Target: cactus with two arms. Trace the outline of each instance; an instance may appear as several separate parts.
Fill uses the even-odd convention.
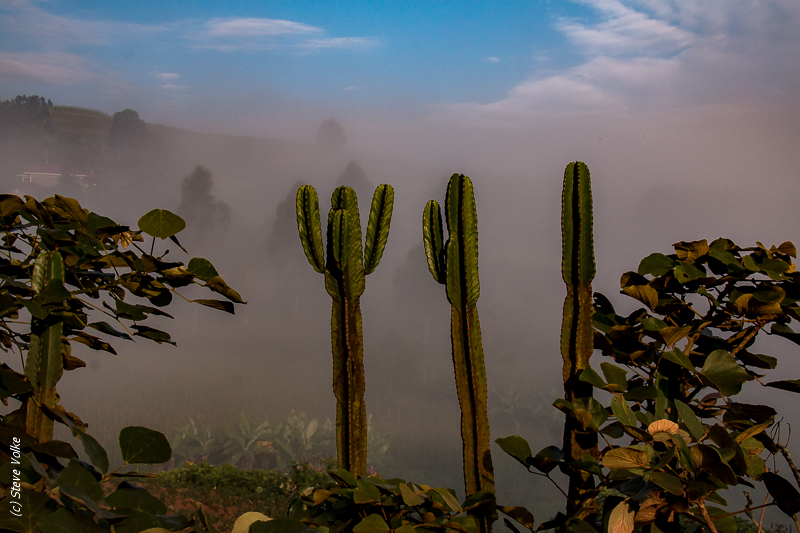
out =
[[[428,201],[423,214],[423,239],[429,269],[435,280],[445,285],[448,300],[451,304],[451,340],[458,398],[461,410],[461,419],[465,488],[468,497],[478,492],[494,494],[494,478],[490,448],[490,439],[487,406],[487,384],[478,313],[476,303],[479,297],[477,216],[472,182],[468,176],[453,174],[448,185],[445,204],[445,216],[449,237],[444,242],[440,205],[434,200]],[[496,516],[493,500],[487,500],[487,504],[475,508],[470,514],[477,522],[481,531],[489,531]]]
[[[367,457],[367,421],[364,397],[365,389],[362,322],[360,299],[365,287],[365,275],[372,273],[381,259],[388,237],[394,199],[394,192],[391,185],[385,184],[377,187],[372,200],[363,250],[361,226],[356,193],[352,188],[344,186],[337,187],[332,196],[327,222],[327,255],[323,251],[322,234],[317,193],[311,185],[300,186],[297,194],[296,207],[299,234],[305,255],[315,271],[324,275],[326,289],[333,301],[332,308],[331,329],[333,364],[333,391],[337,400],[336,417],[337,447],[339,466],[355,475],[365,474]]]

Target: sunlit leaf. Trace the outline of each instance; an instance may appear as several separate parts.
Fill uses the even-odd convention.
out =
[[[148,235],[162,239],[168,238],[180,232],[186,227],[186,222],[179,216],[169,211],[161,209],[153,209],[141,217],[137,223],[139,228]]]
[[[119,436],[119,442],[123,460],[127,463],[132,464],[160,464],[169,461],[172,454],[172,450],[168,441],[162,433],[148,428],[137,426],[131,426],[122,429]]]

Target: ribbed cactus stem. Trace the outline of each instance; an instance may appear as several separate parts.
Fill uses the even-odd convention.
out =
[[[55,314],[49,314],[45,319],[31,318],[31,340],[25,364],[25,373],[33,389],[33,396],[26,401],[26,423],[27,433],[42,442],[51,441],[53,436],[53,421],[43,412],[43,407],[54,409],[58,401],[56,386],[63,373],[62,340],[63,320]],[[35,262],[31,279],[31,284],[43,304],[50,299],[49,295],[56,295],[65,291],[64,282],[64,269],[62,257],[57,251],[40,253]]]
[[[589,360],[593,351],[593,314],[591,282],[595,274],[591,187],[588,167],[582,162],[573,162],[566,167],[562,197],[562,276],[567,288],[567,294],[564,304],[561,340],[565,399],[571,401],[592,396],[592,385],[578,380],[582,371],[589,366]],[[568,416],[565,425],[563,449],[569,462],[577,460],[584,455],[599,457],[597,434],[580,426],[577,421]],[[568,511],[575,511],[593,487],[593,475],[574,468],[567,473],[570,477]],[[592,511],[592,506],[584,506],[579,517],[588,516]]]
[[[333,363],[333,389],[336,400],[337,454],[340,467],[356,475],[366,474],[367,450],[367,419],[364,399],[365,391],[362,319],[359,299],[365,288],[365,276],[376,268],[384,251],[390,225],[394,195],[391,185],[381,185],[376,189],[370,212],[365,244],[366,256],[362,252],[362,237],[356,193],[349,187],[338,187],[332,195],[327,222],[327,262],[323,251],[317,194],[313,187],[306,185],[298,189],[296,210],[301,243],[309,262],[316,271],[324,274],[326,290],[332,298],[331,336]]]
[[[481,491],[494,492],[494,479],[490,447],[490,438],[487,406],[488,392],[478,313],[476,303],[480,294],[478,271],[478,237],[476,208],[471,180],[464,175],[454,174],[448,184],[445,206],[445,215],[449,237],[444,244],[440,208],[436,201],[429,201],[423,213],[423,240],[429,268],[435,280],[445,285],[448,300],[451,304],[451,342],[458,399],[461,410],[461,427],[465,489],[468,495]],[[492,505],[476,509],[470,514],[476,521],[481,531],[489,531],[497,513]]]

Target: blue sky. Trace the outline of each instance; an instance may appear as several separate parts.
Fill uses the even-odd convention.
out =
[[[216,127],[232,131],[239,119],[243,133],[259,133],[253,121],[294,114],[324,116],[329,108],[355,114],[392,113],[402,117],[440,115],[481,123],[510,124],[531,113],[612,110],[616,112],[754,102],[792,102],[800,90],[800,4],[795,0],[754,1],[742,0],[612,0],[500,2],[359,2],[283,1],[273,2],[151,1],[123,2],[63,0],[0,0],[0,99],[23,93],[44,95],[59,104],[86,106],[112,112],[128,107],[137,109],[145,120],[212,130]]]

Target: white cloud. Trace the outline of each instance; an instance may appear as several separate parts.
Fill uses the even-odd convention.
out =
[[[345,91],[349,91],[356,90],[356,87],[352,86],[349,86],[344,88]]]
[[[150,35],[167,31],[165,26],[146,25],[113,21],[74,19],[53,14],[36,6],[32,2],[22,1],[4,3],[1,7],[5,13],[0,16],[0,27],[5,34],[14,34],[28,36],[35,36],[38,44],[80,44],[103,45],[127,39],[135,39],[145,35]]]
[[[173,81],[179,79],[180,75],[176,73],[162,73],[156,72],[152,74],[158,79],[165,82]]]
[[[487,104],[466,103],[447,106],[443,113],[473,121],[519,124],[538,114],[569,111],[613,113],[658,109],[664,111],[730,103],[774,100],[784,104],[800,96],[800,38],[800,3],[795,0],[777,0],[773,2],[713,0],[698,2],[691,0],[584,0],[598,16],[594,21],[560,19],[554,24],[585,57],[583,64],[559,71],[534,74],[513,88],[499,101]]]
[[[611,54],[636,55],[665,54],[673,53],[692,44],[694,36],[691,32],[672,25],[668,21],[652,18],[642,12],[636,11],[617,0],[594,0],[587,2],[607,16],[605,21],[591,25],[583,24],[571,19],[561,19],[556,26],[560,30],[577,45],[583,47],[586,53],[593,55]]]
[[[264,36],[295,35],[301,34],[318,33],[323,32],[320,28],[292,21],[261,18],[217,18],[209,21],[204,24],[206,34],[211,37],[231,37]]]
[[[364,37],[337,37],[333,38],[310,39],[296,44],[294,47],[305,50],[314,50],[338,48],[344,48],[348,49],[370,47],[378,46],[379,42],[376,39]]]
[[[490,62],[495,63],[500,61],[501,60],[497,57],[488,57],[484,60],[487,62]]]
[[[0,52],[0,81],[22,83],[74,84],[96,80],[100,76],[90,68],[90,62],[84,57],[72,54],[62,53],[6,52]]]

